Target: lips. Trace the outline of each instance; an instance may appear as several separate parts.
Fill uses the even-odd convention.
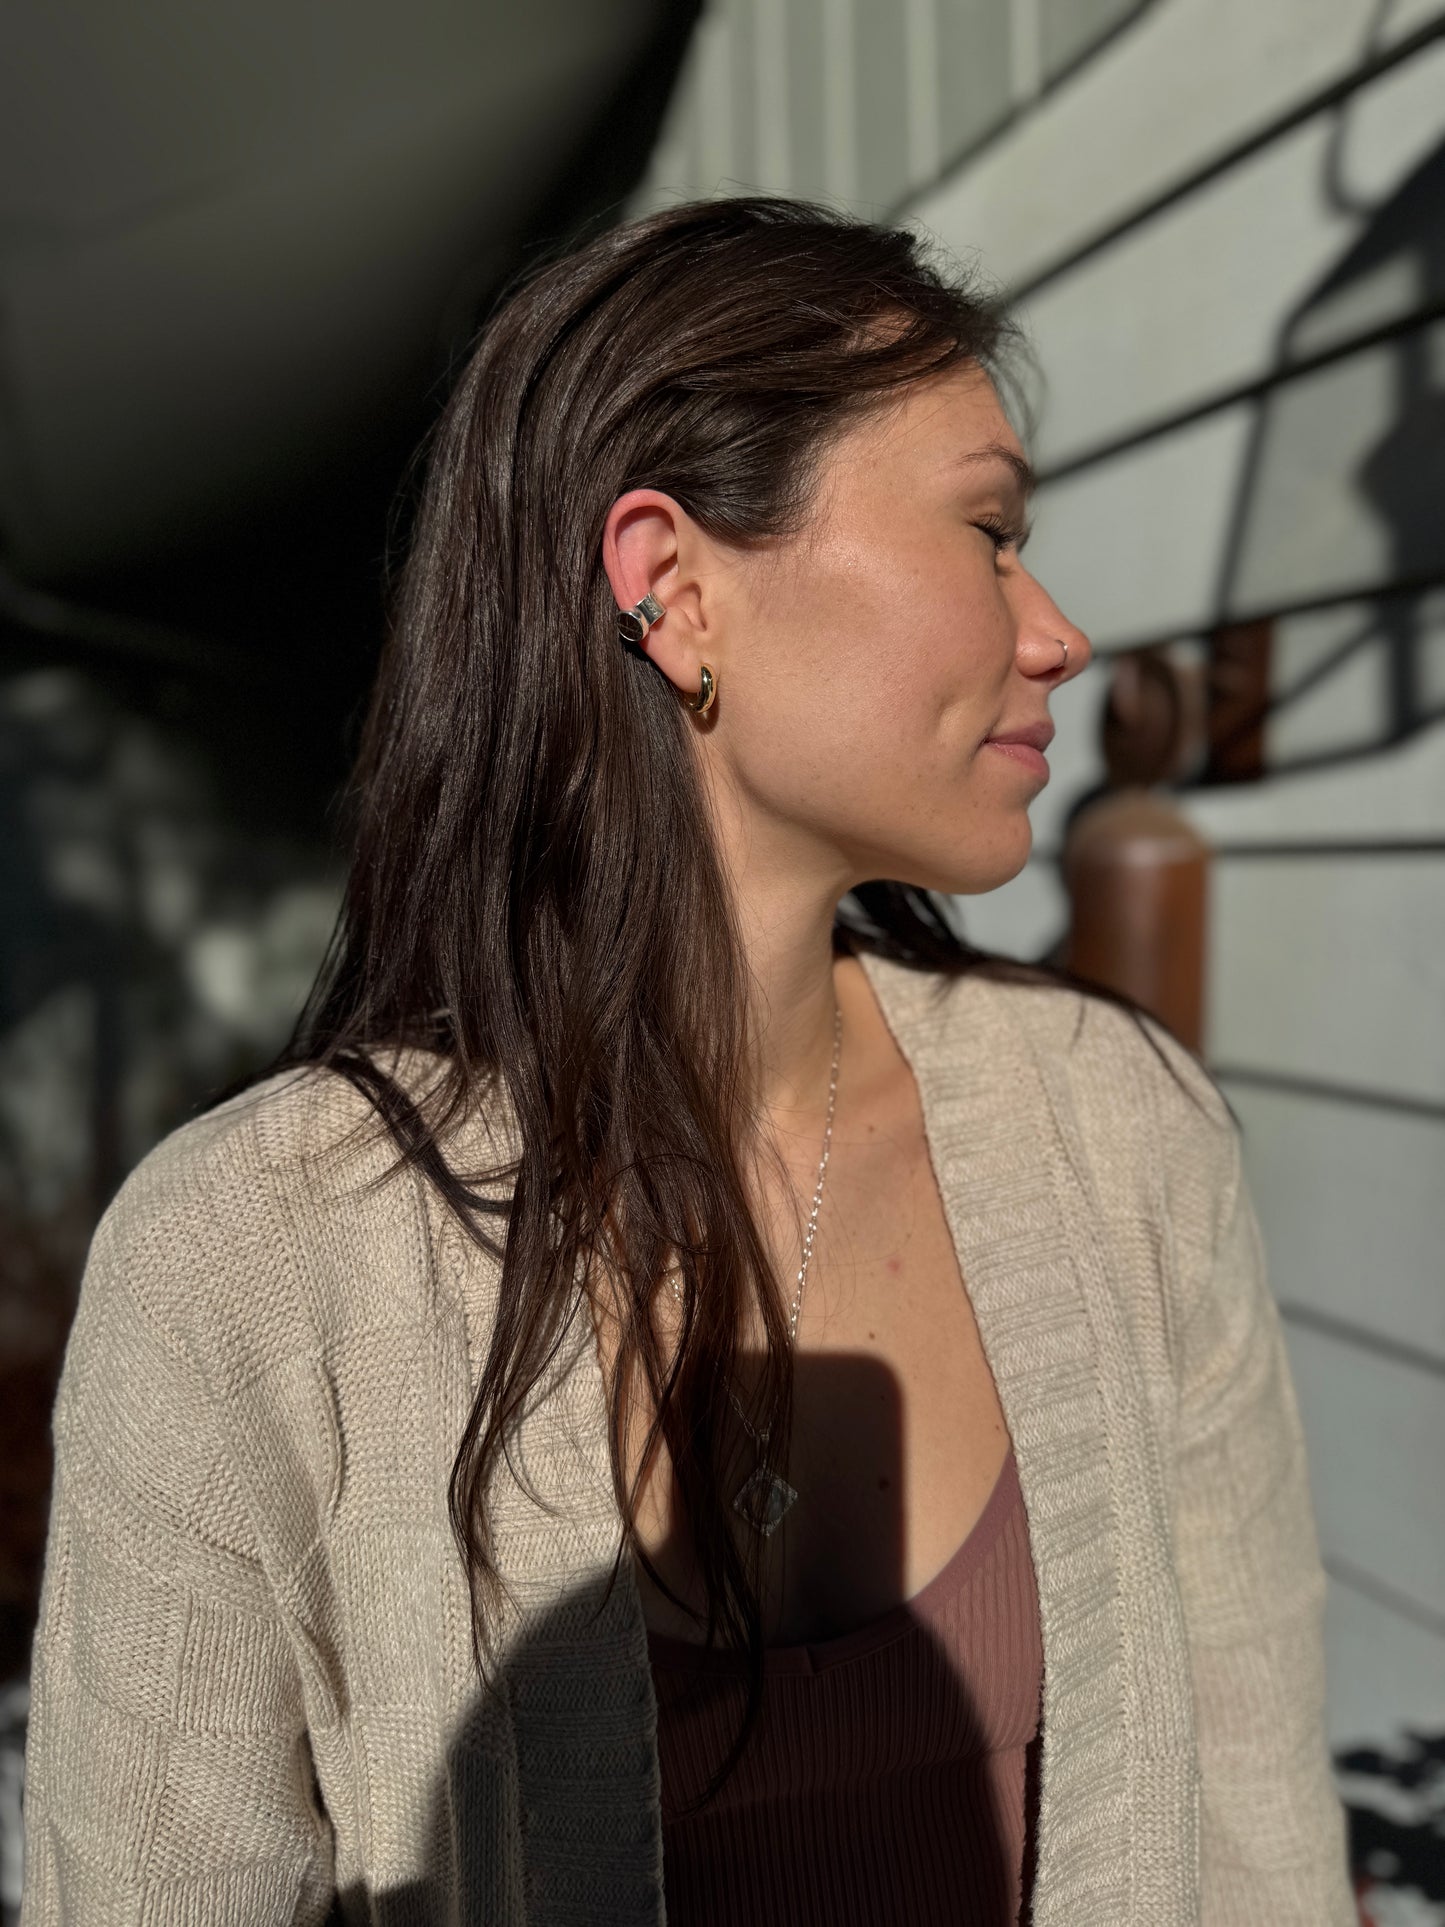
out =
[[[1046,751],[1055,734],[1054,724],[1046,720],[1012,730],[998,732],[988,737],[986,741],[1002,744],[1016,744],[1028,746],[1042,753]]]

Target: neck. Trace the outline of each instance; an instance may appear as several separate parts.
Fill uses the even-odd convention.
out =
[[[816,1160],[828,1106],[839,992],[836,987],[832,933],[838,901],[851,885],[833,853],[801,847],[794,833],[749,822],[745,836],[736,813],[724,815],[723,852],[737,904],[749,986],[749,1032],[753,1043],[752,1081],[762,1122],[784,1152],[806,1140]],[[849,1018],[844,1010],[839,1078],[849,1057]]]

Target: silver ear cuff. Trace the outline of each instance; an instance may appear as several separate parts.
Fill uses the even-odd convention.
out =
[[[620,612],[617,619],[619,638],[635,644],[643,640],[651,626],[665,614],[665,608],[649,590],[632,609]]]

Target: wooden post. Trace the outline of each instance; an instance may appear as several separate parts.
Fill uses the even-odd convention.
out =
[[[1078,975],[1130,994],[1191,1049],[1202,1052],[1205,1009],[1204,963],[1207,937],[1208,846],[1172,803],[1139,787],[1103,795],[1076,818],[1064,852],[1063,875],[1072,908],[1066,965]]]
[[[1204,713],[1200,684],[1157,648],[1119,657],[1103,719],[1103,741],[1110,788],[1075,816],[1065,842],[1061,870],[1072,912],[1061,961],[1077,975],[1131,995],[1188,1047],[1202,1055],[1204,1043],[1209,863],[1209,846],[1173,802],[1150,787],[1177,774],[1202,748]]]

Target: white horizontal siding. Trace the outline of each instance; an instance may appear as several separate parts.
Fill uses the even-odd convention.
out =
[[[1284,770],[1316,758],[1349,756],[1355,760],[1335,770],[1342,787],[1301,775],[1268,790],[1269,813],[1301,834],[1330,837],[1333,824],[1344,834],[1445,834],[1445,740],[1438,731],[1375,756],[1367,769],[1358,760],[1399,730],[1402,700],[1422,717],[1445,717],[1445,590],[1373,603],[1346,602],[1276,621],[1271,642],[1271,694],[1276,703],[1265,724],[1265,757],[1270,768]],[[1210,808],[1223,797],[1200,800]]]
[[[1085,60],[1144,0],[930,0],[715,0],[699,18],[643,181],[627,203],[627,217],[698,195],[743,191],[779,192],[843,202],[874,218],[892,218],[890,210],[1025,109],[1065,63]]]
[[[1445,926],[1445,862],[1378,855],[1347,862],[1262,858],[1216,864],[1212,877],[1208,949],[1206,1047],[1211,1060],[1233,1067],[1263,1070],[1445,1104],[1445,952],[1439,937]]]
[[[1432,393],[1445,369],[1445,322],[1437,321],[1412,333],[1367,349],[1275,388],[1261,408],[1257,460],[1239,484],[1240,538],[1221,589],[1226,610],[1242,613],[1281,607],[1354,588],[1385,584],[1442,567],[1440,484],[1445,478],[1445,447],[1424,429]]]
[[[1395,45],[1439,19],[1441,10],[1438,0],[1392,0],[1391,4],[1379,10],[1371,42],[1385,48]]]
[[[1100,645],[1146,642],[1195,633],[1220,621],[1386,586],[1400,579],[1402,558],[1441,561],[1441,546],[1428,533],[1436,519],[1434,472],[1445,456],[1416,432],[1402,433],[1424,404],[1412,405],[1401,371],[1411,358],[1445,364],[1445,323],[1437,322],[1397,341],[1383,343],[1284,383],[1264,403],[1240,402],[1045,486],[1039,493],[1030,565],[1071,618]]]
[[[1028,565],[1071,619],[1100,646],[1158,640],[1191,634],[1213,620],[1225,564],[1234,509],[1246,462],[1251,414],[1236,406],[1186,427],[1166,439],[1043,487],[1038,497]]]
[[[1026,281],[1176,183],[1185,183],[1210,163],[1318,92],[1356,72],[1369,47],[1379,10],[1375,0],[1310,0],[1310,4],[1261,5],[1258,0],[1170,0],[1148,9],[1073,78],[998,136],[975,160],[910,204],[910,217],[955,247],[979,248],[991,270],[1011,285]],[[1438,1],[1414,7],[1421,27],[1445,13]]]
[[[1328,1581],[1325,1611],[1326,1712],[1329,1744],[1336,1752],[1368,1740],[1397,1744],[1404,1732],[1435,1733],[1445,1726],[1445,1640],[1423,1624],[1350,1584],[1332,1578]]]
[[[1367,229],[1377,210],[1440,143],[1445,92],[1445,40],[1382,76],[1351,99],[1346,124],[1347,182],[1368,184],[1342,198],[1330,190],[1341,131],[1339,111],[1325,111],[1050,283],[1026,306],[1025,315],[1048,385],[1034,457],[1045,467],[1264,378],[1290,360],[1416,313],[1426,298],[1427,276],[1419,235],[1384,259],[1358,285],[1310,303],[1323,280]],[[1445,236],[1445,204],[1436,215]]]
[[[1445,838],[1445,723],[1438,723],[1387,754],[1369,754],[1364,745],[1354,744],[1355,759],[1265,783],[1192,791],[1182,801],[1191,822],[1216,844],[1245,847],[1283,841],[1323,844],[1335,842]],[[1403,889],[1414,888],[1408,879],[1425,873],[1426,859],[1419,859],[1415,868],[1396,869],[1392,880]],[[1343,858],[1323,857],[1311,863],[1311,872],[1353,869]],[[1218,868],[1229,868],[1229,859],[1221,859]]]
[[[1445,1616],[1445,1482],[1439,1475],[1445,1456],[1445,1401],[1439,1376],[1374,1355],[1330,1337],[1287,1324],[1286,1341],[1308,1449],[1312,1493],[1323,1554],[1375,1575],[1428,1616]]]
[[[1355,1326],[1433,1359],[1445,1361],[1445,1287],[1441,1260],[1445,1239],[1445,1119],[1319,1099],[1296,1092],[1272,1090],[1224,1079],[1222,1087],[1242,1120],[1245,1166],[1266,1245],[1273,1289],[1280,1303]],[[1445,1415],[1444,1384],[1438,1392]]]
[[[1028,0],[1028,10],[1037,14],[1038,62],[1040,77],[1045,84],[1055,81],[1073,67],[1107,35],[1121,27],[1130,17],[1160,0]]]

